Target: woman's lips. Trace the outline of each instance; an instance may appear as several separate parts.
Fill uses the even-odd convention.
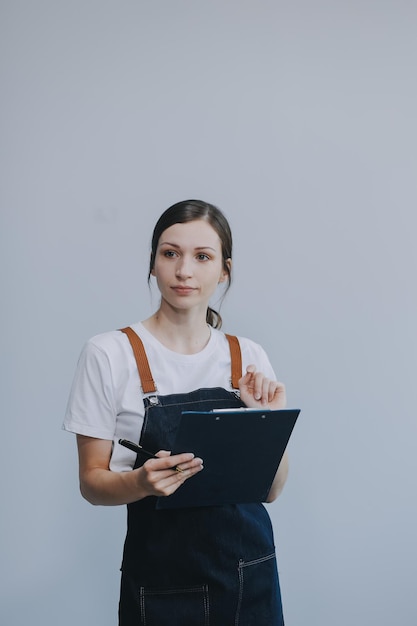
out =
[[[187,295],[191,293],[195,290],[195,288],[182,286],[173,286],[172,288],[177,294],[182,295]]]

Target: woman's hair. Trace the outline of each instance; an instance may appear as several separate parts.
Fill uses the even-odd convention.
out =
[[[151,274],[154,267],[156,252],[159,240],[162,233],[171,226],[178,223],[184,223],[199,220],[203,220],[209,223],[217,233],[221,241],[223,264],[223,269],[226,273],[228,278],[226,292],[229,288],[231,283],[231,269],[227,259],[232,259],[232,236],[230,227],[226,218],[220,210],[215,206],[200,200],[191,199],[179,202],[171,206],[161,215],[154,228],[151,245],[151,252],[148,279],[149,283]],[[207,308],[206,320],[208,324],[215,328],[220,328],[222,323],[222,319],[219,313],[210,307]]]

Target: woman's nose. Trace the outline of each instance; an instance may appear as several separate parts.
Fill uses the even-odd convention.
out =
[[[176,277],[179,278],[183,279],[188,278],[192,276],[192,269],[190,260],[187,259],[183,257],[183,258],[179,259],[176,269]]]

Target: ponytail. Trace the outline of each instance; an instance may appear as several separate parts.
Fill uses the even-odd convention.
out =
[[[216,329],[220,329],[222,325],[222,318],[220,314],[212,308],[208,306],[206,316],[206,322],[212,327]]]

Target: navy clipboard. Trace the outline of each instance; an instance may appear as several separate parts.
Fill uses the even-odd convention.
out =
[[[166,509],[242,503],[264,502],[267,496],[299,414],[299,409],[262,410],[244,409],[229,409],[210,412],[183,412],[181,418],[173,448],[173,453],[192,452],[203,459],[204,469],[189,479],[173,495],[157,498],[157,509]]]

